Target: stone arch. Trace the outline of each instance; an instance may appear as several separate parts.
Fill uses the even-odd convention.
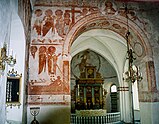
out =
[[[127,19],[124,17],[119,15],[111,17],[109,17],[102,15],[99,13],[94,13],[96,14],[91,14],[86,16],[86,17],[79,20],[73,25],[71,29],[67,35],[66,39],[64,43],[63,50],[63,56],[64,54],[66,55],[70,53],[70,49],[72,44],[79,35],[89,30],[94,29],[108,29],[113,31],[117,33],[123,37],[124,39],[127,32]],[[141,51],[144,52],[141,58],[147,57],[147,58],[152,60],[153,59],[152,55],[152,51],[147,34],[147,32],[143,30],[144,28],[139,26],[134,22],[130,20],[129,21],[129,29],[132,34],[131,40],[135,42],[137,40],[140,45],[142,45],[143,50]]]
[[[63,54],[64,60],[68,60],[68,56],[70,60],[70,50],[71,46],[77,37],[83,33],[89,30],[94,29],[107,29],[111,30],[115,32],[121,36],[125,39],[128,27],[127,23],[127,19],[123,16],[120,15],[112,16],[113,17],[105,15],[99,12],[85,16],[84,18],[83,18],[77,21],[72,27],[68,33],[64,43],[63,46]],[[147,83],[148,87],[151,91],[154,90],[153,85],[155,82],[156,81],[155,76],[154,65],[153,58],[153,54],[151,46],[149,40],[148,32],[145,30],[144,26],[135,22],[131,20],[128,20],[129,27],[129,31],[130,31],[132,35],[131,34],[130,44],[133,49],[135,49],[135,46],[133,45],[138,44],[139,45],[141,49],[140,50],[141,54],[138,56],[137,57],[137,61],[139,65],[143,66],[147,66],[149,68],[146,70],[141,71],[143,72],[147,71],[146,72],[148,73],[144,75],[150,75],[146,78],[145,78],[144,82]],[[145,101],[144,96],[140,95],[139,96],[140,101]],[[151,98],[148,98],[148,100],[146,100],[147,101],[151,100]],[[153,73],[153,76],[151,76],[151,73]],[[126,44],[126,39],[125,42]]]
[[[84,18],[83,18],[77,21],[72,27],[68,33],[63,46],[63,57],[68,60],[67,56],[68,57],[70,57],[70,53],[71,47],[73,43],[76,39],[79,36],[83,33],[89,30],[94,29],[108,29],[114,31],[125,39],[125,43],[126,45],[126,41],[125,37],[127,32],[128,25],[127,27],[127,19],[123,16],[119,15],[113,16],[109,15],[105,15],[99,12],[85,16]],[[153,83],[155,83],[155,77],[153,57],[153,52],[150,44],[148,32],[145,30],[144,25],[141,24],[137,22],[130,20],[129,21],[129,31],[132,33],[130,41],[132,41],[130,44],[133,49],[135,49],[135,44],[137,44],[140,46],[141,54],[137,56],[137,60],[138,64],[142,66],[142,72],[147,72],[145,73],[144,74],[145,80],[142,81],[147,84],[150,90],[153,90]],[[128,92],[121,92],[120,95],[120,102],[121,118],[127,122],[128,122],[132,119],[130,119],[131,115],[125,113],[131,113],[130,106],[130,100],[129,98],[126,102],[124,98],[124,96],[128,98],[129,94]],[[139,100],[140,102],[153,101],[151,97],[146,97],[149,92],[150,91],[144,92],[141,91],[143,90],[139,88]],[[120,91],[129,91],[129,89],[128,84],[124,85],[124,83],[121,79],[121,82],[119,82],[121,86],[119,87]],[[143,67],[147,66],[148,69],[144,70]],[[148,96],[151,96],[151,92],[150,95]]]

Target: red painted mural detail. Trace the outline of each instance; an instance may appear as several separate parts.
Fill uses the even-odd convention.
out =
[[[70,30],[73,25],[74,24],[75,24],[77,20],[84,17],[89,14],[97,12],[99,12],[100,11],[96,8],[87,7],[81,8],[71,7],[71,9],[58,9],[54,10],[50,9],[45,10],[45,11],[40,9],[36,9],[34,13],[35,17],[34,19],[33,17],[33,27],[32,29],[34,33],[35,31],[35,35],[32,36],[32,44],[36,45],[37,44],[41,43],[44,44],[49,43],[47,44],[54,43],[60,43],[62,44],[65,39],[66,36]]]
[[[81,13],[81,11],[79,10],[75,10],[75,7],[72,7],[71,10],[66,10],[65,9],[66,13],[71,13],[72,15],[72,24],[76,23],[75,22],[75,14],[77,13]]]
[[[47,57],[48,61],[48,74],[55,74],[56,76],[56,71],[57,67],[60,68],[57,63],[58,58],[61,54],[60,52],[57,56],[55,52],[56,50],[56,48],[52,46],[51,45],[48,49]]]
[[[107,14],[114,15],[116,11],[113,7],[113,4],[112,3],[108,1],[108,2],[105,3],[105,11]]]
[[[62,61],[62,47],[66,36],[75,22],[79,19],[84,17],[88,14],[92,13],[96,11],[94,8],[90,9],[86,7],[87,8],[76,8],[74,7],[70,9],[66,8],[67,9],[58,9],[54,10],[50,8],[49,8],[45,10],[40,9],[36,9],[34,13],[32,24],[33,23],[32,33],[33,32],[31,45],[30,50],[33,59],[30,59],[30,77],[29,81],[28,90],[29,95],[38,95],[45,94],[43,95],[50,94],[67,94],[70,92],[69,81],[70,72],[69,69],[69,60],[65,59],[65,61]],[[33,102],[45,102],[40,100],[38,96],[37,101],[33,100],[35,99],[29,99]],[[38,64],[37,67],[33,65],[37,64]]]
[[[40,17],[42,14],[42,10],[41,9],[37,9],[35,12],[36,18],[35,23],[34,21],[33,29],[36,30],[37,34],[40,35],[41,35],[41,30],[42,26],[41,28],[42,21]]]
[[[62,81],[61,77],[59,76],[57,76],[57,79],[53,80],[52,80],[51,84],[44,86],[45,85],[41,85],[37,86],[39,85],[34,85],[33,81],[32,83],[29,83],[29,91],[30,95],[35,95],[46,94],[44,95],[53,94],[69,94],[69,85],[66,85],[66,83]]]
[[[66,12],[64,14],[64,32],[63,32],[65,36],[68,32],[70,27],[71,27],[71,23],[70,14]]]
[[[146,62],[147,75],[148,85],[148,90],[152,92],[156,92],[157,91],[156,82],[155,72],[154,63],[153,61],[150,61]]]
[[[70,78],[70,74],[69,61],[64,61],[63,64],[63,79],[65,86],[69,89],[69,83],[70,79],[68,78]],[[70,91],[71,90],[69,90],[69,91]]]
[[[31,48],[30,52],[31,50],[31,54],[35,60],[35,55],[37,51],[37,47],[35,46],[31,46],[30,50]]]
[[[116,8],[111,2],[107,2],[101,6],[103,6],[103,8],[94,7],[86,6],[58,7],[52,8],[54,7],[46,7],[41,9],[35,7],[34,14],[32,20],[32,33],[30,51],[30,60],[28,92],[29,96],[37,95],[42,96],[40,95],[53,94],[69,94],[70,90],[69,83],[70,74],[70,70],[69,59],[64,59],[64,55],[68,55],[69,51],[69,46],[72,42],[71,40],[75,39],[82,33],[88,30],[95,29],[107,29],[112,30],[118,33],[125,38],[126,31],[127,33],[127,28],[125,24],[119,18],[125,17],[125,11],[119,8],[118,14]],[[133,11],[129,11],[129,15],[128,15],[132,22],[138,23],[143,28],[147,24],[137,18],[136,13],[133,13]],[[151,82],[151,86],[155,86],[155,87],[150,90],[154,90],[156,86],[155,83],[155,79],[154,75],[150,75]],[[148,66],[149,73],[153,72],[153,66]],[[41,102],[41,97],[37,97],[38,101],[36,102]],[[132,40],[135,38],[132,34]],[[29,100],[34,101],[34,98]],[[141,47],[143,45],[141,42]],[[135,39],[138,40],[138,37]],[[106,18],[111,17],[112,18]],[[150,65],[152,64],[147,64]],[[50,98],[45,98],[48,99]]]
[[[159,102],[159,91],[152,92],[148,91],[141,91],[143,92],[139,92],[139,101],[142,102]]]
[[[33,30],[36,32],[37,36],[32,41],[32,43],[36,42],[43,43],[47,40],[50,42],[54,42],[60,39],[60,40],[63,39],[68,32],[70,28],[71,24],[70,13],[66,11],[64,14],[63,10],[58,9],[53,12],[53,10],[49,9],[48,8],[45,12],[45,16],[44,17],[40,16],[42,15],[42,11],[39,9],[38,8],[35,12],[36,18],[33,25]],[[56,14],[53,14],[54,13]]]
[[[51,29],[51,33],[55,32],[54,31],[54,20],[55,16],[54,18],[53,13],[51,9],[49,9],[45,11],[45,15],[43,19],[42,26],[42,36],[45,36]]]
[[[62,73],[63,67],[61,66],[62,64],[62,58],[61,54],[62,46],[60,45],[43,45],[41,46],[37,45],[33,45],[30,50],[32,50],[31,55],[30,62],[29,85],[28,84],[29,88],[28,87],[29,93],[30,95],[47,94],[57,94],[58,92],[62,94],[63,93],[67,94],[69,91],[69,86],[66,86],[65,83],[67,83],[63,81],[63,71]],[[36,47],[37,54],[33,54],[35,50],[34,50]],[[35,55],[36,57],[32,56]],[[39,65],[36,65],[37,64]]]
[[[41,46],[39,49],[39,69],[38,74],[40,74],[43,70],[45,73],[46,69],[46,47],[45,46]]]

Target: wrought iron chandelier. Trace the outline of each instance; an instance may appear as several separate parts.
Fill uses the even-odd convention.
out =
[[[139,67],[138,67],[133,63],[136,58],[134,56],[134,52],[132,48],[130,48],[129,43],[129,37],[130,33],[129,28],[128,17],[127,13],[128,9],[127,11],[127,5],[125,9],[126,11],[127,25],[128,30],[126,34],[127,49],[127,58],[125,59],[128,59],[128,71],[125,72],[124,75],[125,73],[124,78],[124,80],[127,82],[134,83],[135,81],[139,82],[143,79],[142,76],[142,75],[139,71]]]
[[[133,85],[135,81],[139,82],[143,79],[142,76],[142,75],[139,71],[139,67],[138,67],[134,64],[134,60],[136,59],[134,56],[134,52],[132,48],[129,48],[132,46],[129,46],[129,37],[130,33],[129,28],[128,18],[129,20],[128,15],[128,13],[127,4],[125,8],[127,23],[127,28],[128,30],[126,34],[127,50],[127,58],[125,59],[128,59],[128,69],[124,74],[124,75],[123,79],[130,84],[131,100],[132,105],[131,103],[132,111],[132,123],[135,124],[134,113],[134,107],[133,96],[133,92],[132,85]]]

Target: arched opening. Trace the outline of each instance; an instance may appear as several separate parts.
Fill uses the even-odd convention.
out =
[[[118,108],[118,100],[117,87],[114,83],[110,88],[110,90],[111,94],[110,92],[111,100],[111,112],[117,112],[118,110],[117,106]]]
[[[86,92],[81,88],[76,85],[76,79],[80,78],[80,70],[83,70],[82,67],[84,68],[87,65],[94,65],[101,75],[103,79],[102,92],[103,97],[102,102],[102,108],[99,109],[105,109],[107,114],[115,112],[119,112],[123,110],[121,108],[119,103],[123,100],[121,99],[116,100],[117,104],[116,105],[116,109],[112,111],[111,97],[112,99],[111,92],[111,86],[115,83],[116,87],[120,87],[121,83],[122,77],[123,76],[118,73],[123,71],[121,67],[122,65],[123,67],[123,63],[125,56],[126,52],[125,44],[120,36],[114,32],[109,30],[99,29],[92,29],[80,35],[73,43],[71,47],[71,55],[72,57],[71,64],[71,107],[72,113],[76,113],[76,106],[77,98],[79,94],[77,94],[78,90],[82,92],[80,95],[80,100],[83,99],[83,102],[85,99],[82,98],[84,95],[82,93]],[[91,86],[90,90],[91,94],[91,96],[87,96],[87,94],[85,94],[86,96],[86,100],[90,98],[91,100],[94,104],[94,109],[98,108],[96,105],[96,101],[98,101],[98,97],[95,97],[95,93],[98,93],[98,88],[94,87],[94,90],[92,87],[94,86],[90,85]],[[121,48],[121,52],[120,56],[117,51],[116,51],[118,47]],[[88,59],[86,60],[84,62],[84,59]],[[94,98],[92,99],[93,94]],[[83,109],[83,107],[80,108]],[[85,89],[88,90],[90,89]],[[87,111],[87,106],[86,109]]]
[[[111,18],[102,17],[92,18],[94,16],[88,16],[88,17],[81,20],[72,27],[73,32],[69,32],[65,41],[63,54],[67,56],[71,54],[71,56],[73,56],[82,50],[90,48],[91,49],[105,57],[109,61],[116,71],[117,72],[117,76],[119,80],[119,84],[118,91],[119,89],[120,108],[119,106],[121,113],[121,119],[127,122],[131,122],[131,115],[130,113],[131,109],[130,104],[129,84],[128,83],[123,81],[124,65],[125,67],[126,58],[126,54],[127,50],[126,49],[125,36],[127,27],[126,22],[127,21],[119,16],[118,16]],[[141,28],[137,26],[134,22],[130,21],[129,23],[129,27],[132,34],[131,40],[134,41],[130,44],[133,49],[137,49],[135,45],[139,45],[140,47],[140,54],[141,55],[137,56],[138,62],[145,57],[146,58],[150,60],[152,56],[152,52],[149,43],[148,39],[145,35]],[[97,33],[101,34],[106,34],[105,35],[103,39],[103,35],[100,38],[95,36],[99,34]],[[85,36],[81,39],[87,39],[85,42],[81,42],[80,36]],[[96,39],[91,42],[88,39],[91,39],[89,38]],[[104,24],[102,28],[99,25],[99,23]],[[139,64],[141,65],[145,64],[143,61]],[[120,29],[116,29],[115,25],[120,27],[118,28]],[[95,32],[93,33],[90,31],[94,30]],[[97,20],[101,20],[100,21],[98,24]],[[112,41],[116,41],[117,42],[112,42]],[[99,32],[96,30],[100,30]],[[88,35],[89,33],[92,35]],[[107,36],[106,40],[105,36]],[[123,29],[123,31],[120,30]],[[97,41],[99,42],[94,42]],[[120,50],[120,55],[119,53]]]
[[[88,109],[87,106],[87,102],[89,99],[93,103],[94,107],[93,105],[92,109],[98,109],[96,108],[102,109],[106,109],[108,111],[106,112],[111,112],[110,95],[110,91],[109,89],[112,84],[113,83],[114,83],[119,86],[118,80],[116,72],[110,63],[103,57],[99,54],[95,52],[90,49],[86,49],[86,50],[80,52],[73,56],[71,63],[71,93],[72,97],[71,101],[72,105],[72,112],[75,112],[75,109],[79,109],[79,107],[77,108],[75,107],[77,103],[77,102],[81,102],[85,104],[83,107],[81,105],[81,109]],[[97,105],[100,100],[100,108],[99,106],[97,107]],[[88,71],[89,72],[85,72],[87,68],[89,68]],[[82,80],[79,84],[78,81],[81,79]],[[90,69],[93,69],[91,72]],[[93,80],[92,82],[89,80]],[[96,82],[94,81],[97,80]],[[83,80],[83,84],[82,82]],[[79,95],[79,99],[78,97]]]
[[[111,87],[111,93],[116,93],[117,92],[117,88],[116,85],[113,84]]]

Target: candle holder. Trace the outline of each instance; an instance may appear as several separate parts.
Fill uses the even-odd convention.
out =
[[[6,63],[12,67],[16,64],[16,58],[12,57],[14,56],[12,55],[7,56],[7,45],[5,44],[3,48],[0,48],[0,72],[2,73],[5,69],[5,65]]]
[[[38,124],[40,123],[36,120],[36,116],[39,114],[40,110],[40,107],[32,107],[31,106],[30,111],[31,114],[34,118],[31,123],[32,124]]]

